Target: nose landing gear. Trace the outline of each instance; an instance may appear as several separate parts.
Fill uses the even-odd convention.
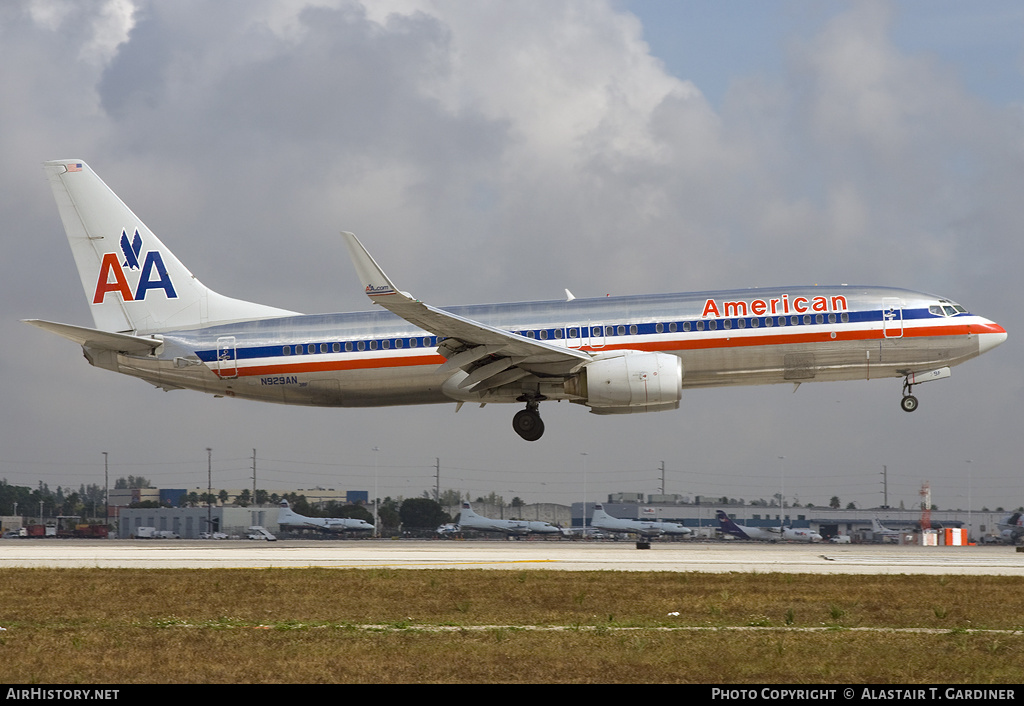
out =
[[[512,424],[513,428],[520,437],[528,441],[536,441],[544,434],[544,424],[539,414],[539,403],[544,397],[523,397],[518,401],[526,401],[527,405],[525,409],[515,413]]]

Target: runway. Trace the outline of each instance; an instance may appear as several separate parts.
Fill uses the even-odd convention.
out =
[[[884,545],[779,544],[678,542],[653,542],[650,550],[638,550],[629,542],[393,540],[305,541],[68,540],[50,539],[10,539],[0,541],[0,568],[142,568],[146,569],[223,568],[465,569],[586,571],[591,570],[699,572],[862,574],[972,574],[1024,576],[1024,555],[1010,546],[960,547],[927,547]]]

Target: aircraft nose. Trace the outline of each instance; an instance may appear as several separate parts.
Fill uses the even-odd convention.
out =
[[[984,327],[983,331],[978,333],[979,354],[984,353],[1003,343],[1007,338],[1007,333],[1003,327],[993,323]]]

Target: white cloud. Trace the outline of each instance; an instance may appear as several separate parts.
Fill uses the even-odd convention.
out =
[[[558,297],[566,286],[579,296],[826,281],[904,284],[957,297],[1015,329],[1024,179],[1020,115],[976,98],[951,69],[933,57],[904,51],[890,38],[891,17],[884,4],[857,4],[791,48],[780,75],[737,76],[718,112],[687,77],[671,76],[649,52],[637,19],[603,2],[293,2],[26,2],[0,9],[0,61],[17,69],[0,73],[0,146],[11,161],[0,179],[0,214],[15,244],[0,266],[0,290],[11,311],[0,358],[11,399],[62,398],[75,408],[52,420],[107,418],[135,405],[151,415],[122,415],[119,437],[168,446],[151,432],[177,415],[196,415],[195,435],[214,414],[248,453],[248,428],[281,430],[281,447],[311,448],[340,423],[353,439],[371,438],[386,413],[286,412],[207,401],[165,403],[142,385],[123,402],[104,398],[103,372],[83,376],[75,350],[27,361],[23,343],[51,344],[13,319],[30,316],[88,321],[81,294],[38,163],[47,158],[84,157],[208,285],[229,295],[305,311],[368,307],[354,282],[336,231],[355,229],[400,285],[434,304]],[[643,435],[665,451],[680,454],[679,439],[727,439],[714,420],[739,414],[758,429],[760,444],[725,455],[691,447],[692,461],[756,467],[767,443],[791,440],[798,419],[820,459],[829,458],[828,425],[813,408],[833,393],[827,391],[780,398],[773,391],[688,394],[683,413],[612,422],[556,407],[543,450],[519,451],[501,409],[440,415],[419,409],[386,412],[419,423],[407,439],[389,441],[411,455],[427,446],[459,451],[479,436],[503,436],[497,449],[533,464],[587,442],[593,458],[630,464],[616,434]],[[844,434],[875,435],[878,403],[895,410],[898,394],[858,392],[873,412],[843,416]],[[1019,378],[1005,375],[998,408],[1012,421]],[[11,412],[5,433],[14,445],[39,433]],[[87,393],[78,398],[59,383],[80,379]]]

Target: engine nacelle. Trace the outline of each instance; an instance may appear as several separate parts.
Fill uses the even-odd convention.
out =
[[[571,400],[589,407],[594,414],[621,414],[674,409],[678,408],[682,393],[683,368],[680,358],[672,354],[632,351],[613,353],[586,364],[578,375],[565,383],[565,392],[576,399]]]

